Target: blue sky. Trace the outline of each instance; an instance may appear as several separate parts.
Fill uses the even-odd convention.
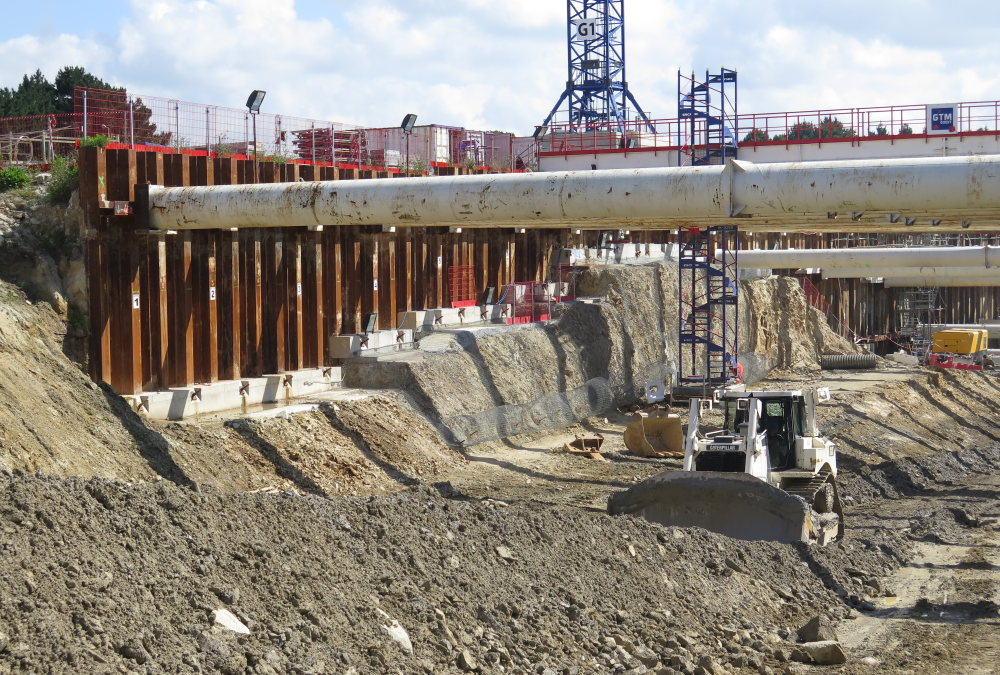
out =
[[[266,108],[273,112],[368,125],[395,125],[405,112],[418,112],[421,121],[529,133],[553,105],[565,82],[564,4],[563,0],[97,0],[90,1],[36,0],[8,3],[0,30],[0,85],[15,85],[24,73],[39,68],[51,78],[62,64],[80,65],[134,92],[240,107],[251,88],[267,89]],[[842,0],[834,5],[788,0],[626,0],[628,80],[640,103],[658,117],[672,117],[676,110],[676,72],[725,66],[740,70],[740,112],[760,112],[969,100],[1000,100],[999,3],[978,2],[870,1]]]

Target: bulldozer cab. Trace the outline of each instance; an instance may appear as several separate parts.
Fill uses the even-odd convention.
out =
[[[766,437],[770,467],[773,472],[794,468],[795,464],[795,438],[805,435],[805,404],[803,398],[798,396],[762,396],[725,400],[725,428],[729,432],[747,437],[747,428],[749,417],[749,407],[759,400],[761,408],[758,417],[758,428],[753,433],[766,432]]]

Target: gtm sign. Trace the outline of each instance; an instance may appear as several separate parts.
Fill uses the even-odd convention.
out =
[[[931,135],[954,134],[958,132],[959,126],[959,108],[958,104],[932,104],[927,106],[926,121],[927,133]]]

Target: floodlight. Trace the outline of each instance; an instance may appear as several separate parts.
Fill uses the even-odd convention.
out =
[[[253,114],[258,112],[264,98],[266,92],[261,90],[254,90],[250,95],[247,101],[246,106]]]
[[[414,126],[417,119],[417,114],[407,114],[404,118],[400,126],[402,130],[406,133],[410,133]]]

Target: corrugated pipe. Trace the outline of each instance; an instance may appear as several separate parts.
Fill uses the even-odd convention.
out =
[[[863,370],[877,369],[877,355],[869,353],[862,354],[830,355],[825,355],[821,356],[820,361],[821,368],[825,370],[854,369]]]

